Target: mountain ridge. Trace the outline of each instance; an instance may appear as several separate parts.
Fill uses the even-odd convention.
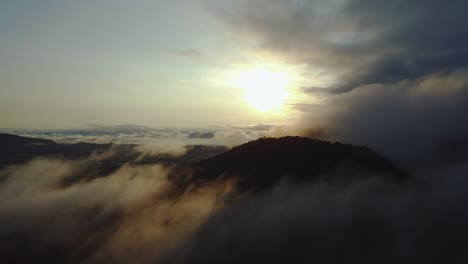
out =
[[[339,181],[352,182],[363,179],[377,178],[397,182],[404,182],[408,177],[407,173],[385,158],[364,146],[357,146],[335,142],[330,142],[301,137],[261,138],[238,146],[226,151],[221,148],[211,150],[202,146],[192,146],[185,156],[172,158],[161,156],[135,162],[139,155],[131,145],[96,144],[90,143],[61,144],[45,139],[29,138],[7,134],[0,134],[0,144],[2,148],[0,155],[0,168],[4,166],[28,161],[38,156],[61,157],[72,159],[84,158],[95,152],[104,152],[113,148],[114,155],[108,158],[97,161],[86,170],[86,180],[105,176],[127,163],[142,164],[158,163],[188,166],[191,170],[189,179],[184,176],[180,186],[187,186],[193,183],[208,183],[223,180],[234,180],[241,190],[261,190],[270,188],[283,179],[288,179],[293,182],[304,183],[323,181]]]
[[[202,181],[210,181],[222,179],[235,179],[240,181],[240,185],[248,189],[252,186],[256,189],[269,188],[286,176],[291,180],[296,182],[327,181],[341,180],[351,181],[376,177],[397,182],[405,181],[408,177],[407,173],[385,158],[364,146],[357,146],[337,142],[333,143],[309,138],[288,136],[279,138],[263,138],[235,147],[228,151],[213,157],[197,162],[194,166],[195,170],[194,179]]]

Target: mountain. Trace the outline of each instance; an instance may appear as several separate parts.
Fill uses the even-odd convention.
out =
[[[35,157],[42,156],[64,157],[65,158],[74,159],[87,156],[96,151],[104,151],[110,148],[112,144],[92,144],[88,143],[66,144],[59,144],[53,141],[44,139],[31,138],[8,134],[0,134],[0,144],[1,148],[0,153],[0,168],[7,165],[29,161]]]
[[[396,166],[390,161],[366,147],[322,141],[299,137],[284,137],[280,138],[264,138],[241,145],[221,154],[196,163],[193,179],[203,182],[209,182],[222,179],[231,179],[237,181],[241,189],[252,190],[264,189],[272,186],[285,177],[290,181],[299,182],[333,181],[337,180],[346,182],[376,177],[395,182],[403,182],[407,177],[407,173]]]
[[[91,179],[108,175],[127,163],[136,164],[150,164],[157,163],[190,166],[191,176],[189,181],[183,180],[179,185],[183,187],[195,182],[205,183],[221,180],[232,180],[236,182],[240,190],[262,190],[273,186],[282,179],[300,183],[323,181],[343,181],[347,182],[370,178],[379,178],[396,182],[402,182],[407,178],[407,174],[385,158],[366,147],[322,141],[299,137],[263,138],[233,148],[228,151],[226,147],[216,146],[187,146],[187,154],[177,157],[163,155],[140,157],[141,153],[134,149],[135,145],[94,144],[88,143],[66,144],[59,144],[50,140],[24,137],[7,134],[0,134],[0,168],[5,166],[29,161],[38,156],[55,157],[71,159],[78,159],[85,158],[95,152],[100,153],[111,150],[114,155],[88,162],[81,175],[76,179]]]
[[[93,153],[102,153],[106,151],[110,151],[114,154],[107,157],[94,160],[95,164],[87,168],[86,178],[90,179],[99,176],[104,176],[116,170],[127,163],[138,164],[152,164],[156,163],[169,164],[191,164],[200,160],[225,152],[228,148],[223,146],[217,146],[191,145],[186,147],[186,154],[174,157],[175,156],[161,154],[159,155],[147,155],[143,157],[141,152],[134,149],[136,145],[128,144],[100,144],[90,143],[62,144],[57,143],[51,140],[25,137],[9,134],[0,134],[0,168],[13,164],[17,164],[29,161],[37,157],[76,159],[86,158]]]

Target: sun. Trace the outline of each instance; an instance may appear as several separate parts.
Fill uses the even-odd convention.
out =
[[[283,106],[288,95],[287,88],[290,82],[290,76],[287,72],[277,71],[259,68],[240,71],[235,78],[235,85],[245,90],[245,101],[251,105],[255,109],[262,112],[270,111],[281,108]]]

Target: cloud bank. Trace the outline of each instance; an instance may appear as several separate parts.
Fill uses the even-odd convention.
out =
[[[102,153],[75,160],[37,158],[25,164],[10,166],[0,171],[0,238],[3,245],[0,261],[11,263],[29,263],[34,262],[57,263],[279,263],[289,262],[308,263],[312,261],[331,263],[353,262],[374,263],[416,263],[423,262],[466,261],[468,257],[465,251],[468,215],[464,210],[468,197],[465,191],[468,186],[465,176],[468,171],[467,163],[438,169],[424,174],[412,174],[413,178],[405,184],[391,184],[380,177],[372,177],[343,185],[338,182],[322,182],[318,184],[297,184],[288,180],[288,174],[268,190],[246,193],[236,192],[236,179],[205,182],[193,181],[190,168],[153,164],[140,165],[129,163],[106,175],[83,180],[80,176],[87,170],[87,164],[99,162],[111,157],[112,153]],[[82,180],[69,182],[70,177]],[[344,179],[347,172],[342,169]]]
[[[389,156],[408,168],[427,167],[428,164],[457,162],[468,154],[468,146],[465,141],[468,133],[468,124],[463,120],[468,120],[468,72],[465,68],[457,71],[445,74],[440,73],[434,74],[412,81],[404,80],[394,84],[374,84],[360,87],[354,91],[347,93],[330,97],[328,107],[314,106],[304,109],[303,126],[306,135],[315,132],[314,128],[321,128],[326,132],[320,136],[330,139],[367,145],[379,152]]]
[[[468,27],[464,21],[464,11],[467,7],[467,2],[460,0],[448,2],[438,0],[424,1],[395,1],[389,2],[362,0],[343,0],[327,1],[305,0],[296,1],[264,0],[253,1],[211,2],[210,11],[235,34],[240,34],[239,43],[254,42],[259,48],[259,52],[266,52],[283,58],[291,62],[307,64],[309,72],[321,68],[322,74],[334,77],[333,83],[325,87],[335,92],[345,92],[360,86],[373,83],[392,83],[407,79],[416,79],[441,70],[450,71],[466,66],[468,62],[467,37]]]
[[[3,246],[0,261],[11,263],[29,263],[33,262],[50,263],[151,263],[162,257],[165,253],[186,239],[193,231],[218,205],[217,197],[223,193],[222,187],[206,186],[193,191],[182,192],[176,196],[169,176],[175,169],[156,164],[133,166],[128,164],[107,176],[66,184],[67,179],[83,172],[83,164],[90,160],[66,160],[38,158],[26,164],[8,167],[0,172],[1,179],[0,188],[0,240]]]
[[[183,248],[175,253],[179,258],[179,263],[322,263],[443,263],[447,262],[460,263],[467,260],[468,256],[465,249],[468,230],[465,224],[468,218],[464,205],[468,199],[465,190],[467,182],[463,175],[468,171],[466,166],[457,170],[436,175],[437,181],[426,182],[426,185],[410,185],[396,190],[389,189],[387,185],[375,182],[361,183],[343,188],[330,185],[302,186],[278,185],[273,192],[256,196],[249,200],[227,209],[216,213],[197,231],[191,243]]]

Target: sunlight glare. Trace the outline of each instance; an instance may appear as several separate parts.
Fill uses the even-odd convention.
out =
[[[282,107],[288,95],[287,88],[290,82],[290,78],[289,74],[285,72],[275,71],[257,68],[255,69],[251,69],[239,72],[238,76],[235,78],[236,86],[245,89],[245,101],[247,102],[255,109],[262,112],[268,111]]]

